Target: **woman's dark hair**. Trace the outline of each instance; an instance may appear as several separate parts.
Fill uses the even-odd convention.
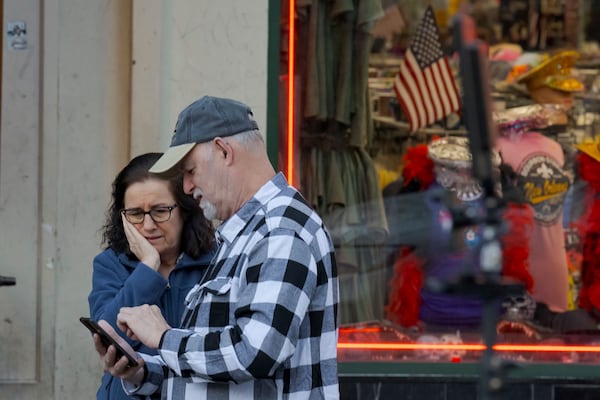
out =
[[[134,183],[142,182],[148,179],[157,179],[167,181],[174,197],[183,221],[183,227],[181,235],[181,250],[193,258],[197,258],[212,247],[214,239],[212,225],[205,217],[197,201],[190,196],[185,194],[183,190],[182,174],[179,173],[167,176],[153,174],[148,171],[156,161],[161,157],[163,153],[145,153],[134,158],[119,172],[112,184],[112,196],[110,205],[106,215],[106,221],[102,229],[102,243],[116,252],[126,253],[131,257],[135,257],[130,251],[122,223],[121,212],[124,207],[124,198],[126,190]]]

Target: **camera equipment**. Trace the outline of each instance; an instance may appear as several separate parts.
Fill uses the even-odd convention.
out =
[[[523,292],[523,285],[505,282],[501,276],[502,262],[502,251],[499,237],[503,229],[502,215],[503,201],[496,192],[497,180],[493,171],[492,154],[496,132],[496,127],[493,122],[490,97],[486,46],[476,38],[474,21],[461,10],[455,17],[453,22],[454,36],[454,48],[458,51],[460,62],[460,73],[463,87],[462,104],[472,160],[471,169],[473,177],[478,180],[483,190],[483,197],[476,209],[472,207],[455,208],[451,210],[454,227],[476,225],[482,233],[480,242],[467,259],[465,272],[455,282],[433,281],[427,283],[431,289],[441,292],[480,297],[483,303],[482,318],[482,335],[486,347],[481,360],[480,398],[484,400],[496,398],[504,387],[505,374],[517,364],[507,363],[494,354],[493,348],[496,338],[496,325],[498,321],[500,301],[507,296]],[[479,265],[479,271],[473,265],[476,261]]]

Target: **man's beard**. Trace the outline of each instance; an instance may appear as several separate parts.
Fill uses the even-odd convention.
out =
[[[217,210],[213,203],[210,202],[203,198],[202,198],[199,204],[201,209],[202,209],[204,214],[205,218],[212,221],[213,220],[217,219]]]
[[[203,212],[205,218],[211,221],[216,219],[217,214],[217,210],[214,204],[210,202],[204,198],[201,190],[197,188],[193,191],[192,195],[194,199],[200,198],[199,205]]]

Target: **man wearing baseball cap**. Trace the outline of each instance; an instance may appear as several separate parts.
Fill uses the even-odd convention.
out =
[[[116,359],[114,348],[105,348],[96,337],[95,344],[107,371],[123,379],[124,388],[132,395],[148,396],[161,391],[163,399],[339,399],[336,351],[338,328],[337,320],[338,290],[337,268],[331,239],[321,219],[311,208],[297,190],[289,185],[283,175],[275,172],[267,156],[264,142],[250,107],[235,100],[205,96],[191,104],[180,113],[170,147],[150,170],[157,174],[183,170],[184,190],[198,200],[207,218],[223,221],[216,233],[219,249],[205,276],[187,295],[185,312],[178,328],[169,327],[156,306],[122,308],[118,316],[118,327],[148,346],[158,350],[158,357],[141,354],[143,367],[128,367],[126,358]]]

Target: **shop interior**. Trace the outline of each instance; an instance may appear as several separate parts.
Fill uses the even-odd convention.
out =
[[[504,359],[527,363],[600,363],[600,184],[600,28],[597,23],[600,5],[591,0],[559,1],[502,0],[460,1],[297,1],[281,6],[280,118],[280,167],[324,218],[335,245],[340,283],[340,361],[441,361],[457,363],[480,360],[490,346]]]

